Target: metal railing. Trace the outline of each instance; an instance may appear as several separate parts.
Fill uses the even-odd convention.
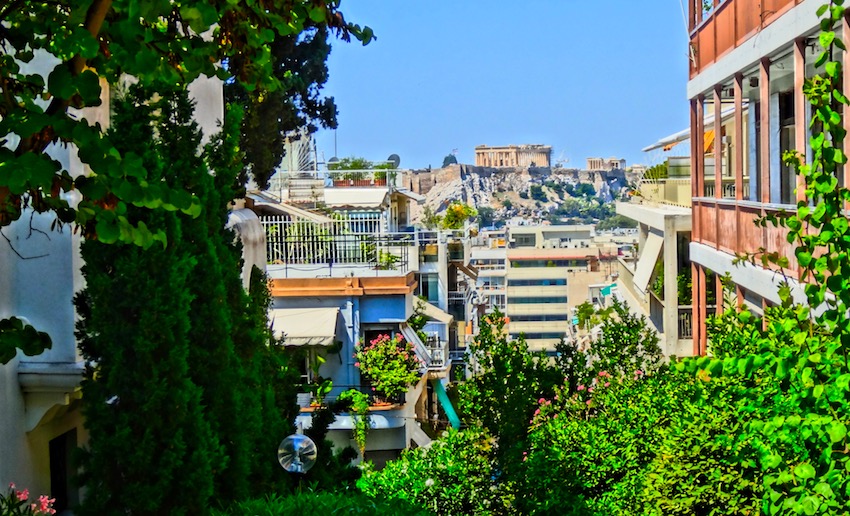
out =
[[[693,339],[693,307],[690,305],[678,305],[678,339]]]
[[[440,341],[439,338],[433,336],[429,336],[425,344],[428,354],[430,358],[427,364],[427,370],[444,370],[450,363],[448,341]]]
[[[735,178],[722,178],[721,183],[722,192],[721,193],[721,197],[727,199],[736,199],[736,189]],[[706,177],[704,185],[704,197],[715,197],[716,193],[715,181],[715,177]],[[749,180],[743,180],[742,189],[745,197],[749,197]]]
[[[381,221],[376,219],[357,219],[319,223],[268,218],[263,220],[267,241],[267,259],[270,264],[303,265],[367,265],[380,270],[399,270],[406,273],[408,267],[410,248],[416,245],[415,233],[386,233],[380,232]]]
[[[678,305],[678,339],[693,339],[693,305]],[[706,305],[706,313],[710,314],[714,313],[716,309],[716,305]]]

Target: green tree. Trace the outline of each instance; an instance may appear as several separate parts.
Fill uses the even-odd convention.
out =
[[[276,92],[290,93],[296,119],[302,112],[309,119],[327,119],[326,101],[314,100],[315,85],[323,83],[323,74],[316,71],[316,59],[296,77],[280,69],[282,61],[288,66],[286,46],[294,44],[319,60],[324,52],[299,39],[302,30],[335,31],[345,40],[353,36],[367,44],[373,37],[371,29],[347,23],[338,8],[339,1],[274,1],[261,5],[243,0],[212,3],[200,0],[141,3],[127,0],[93,0],[81,3],[62,0],[47,3],[23,0],[0,4],[0,42],[5,50],[0,65],[0,135],[11,144],[0,148],[0,204],[0,229],[20,219],[27,211],[56,214],[57,224],[74,223],[86,238],[104,243],[124,242],[147,248],[157,242],[165,244],[166,228],[130,220],[131,208],[176,210],[197,217],[202,203],[194,192],[150,176],[142,158],[133,151],[123,150],[94,122],[78,116],[78,109],[100,106],[105,95],[101,83],[117,88],[128,75],[141,87],[166,93],[185,87],[199,77],[219,77],[258,96],[275,97],[278,103],[286,103]],[[19,348],[34,355],[49,347],[49,338],[15,317],[0,321],[0,361]],[[47,151],[52,145],[76,147],[86,173],[75,176]],[[72,207],[65,194],[73,190],[82,199]],[[40,66],[24,67],[35,59]]]
[[[443,168],[447,167],[452,164],[457,164],[458,162],[456,156],[453,154],[449,154],[443,158],[442,165]]]
[[[472,218],[477,216],[477,211],[471,206],[465,203],[458,201],[453,201],[447,208],[441,224],[444,229],[460,229],[464,227],[465,222]]]
[[[127,512],[185,514],[206,506],[213,493],[216,471],[226,460],[224,449],[204,414],[202,389],[190,378],[190,308],[193,298],[189,284],[197,259],[176,249],[184,235],[178,213],[130,208],[126,216],[136,224],[157,224],[171,235],[171,248],[153,247],[147,250],[137,246],[107,246],[91,239],[81,246],[87,287],[75,300],[81,318],[78,327],[81,351],[89,364],[83,383],[83,411],[90,437],[83,458],[82,482],[89,492],[80,511],[85,514],[115,514]],[[177,179],[169,161],[160,155],[163,143],[155,134],[172,128],[170,113],[173,97],[164,97],[153,103],[142,88],[134,87],[125,101],[116,103],[111,137],[124,152],[131,151],[141,158],[151,178],[173,184]],[[173,143],[186,156],[195,156],[196,150],[187,139]]]
[[[297,36],[307,26],[327,26],[348,38],[351,34],[366,43],[372,39],[371,30],[346,23],[336,1],[275,3],[260,5],[242,0],[219,3],[191,0],[141,4],[127,0],[94,0],[80,4],[63,0],[47,3],[25,0],[0,6],[0,19],[3,23],[2,41],[7,57],[0,62],[3,94],[0,98],[0,135],[19,134],[18,143],[0,153],[0,166],[15,172],[0,176],[0,228],[20,218],[25,209],[56,213],[60,222],[73,222],[82,227],[85,236],[107,243],[122,241],[146,246],[164,237],[163,230],[130,224],[125,214],[128,206],[177,209],[197,215],[200,201],[185,192],[148,180],[147,172],[137,154],[122,154],[96,125],[67,110],[101,105],[101,80],[116,85],[124,74],[133,76],[139,85],[167,91],[183,87],[201,75],[239,81],[247,90],[272,92],[286,88],[274,67],[280,62],[271,55],[276,41]],[[74,177],[46,152],[51,143],[75,144],[80,150],[79,157],[90,170],[89,175]],[[21,64],[31,61],[37,53],[42,63],[56,62],[46,75],[23,73]],[[74,209],[60,195],[74,189],[83,197]],[[51,99],[46,109],[38,100]],[[219,62],[227,62],[227,68],[216,67]]]
[[[548,201],[548,198],[544,192],[542,186],[538,185],[530,185],[529,193],[531,198],[538,201],[543,202]]]
[[[478,209],[478,223],[480,228],[489,227],[494,225],[495,221],[495,209],[489,206],[485,206]]]
[[[513,500],[512,488],[510,484],[493,485],[492,478],[494,474],[494,447],[491,439],[484,431],[473,429],[459,431],[451,429],[427,448],[405,450],[399,459],[391,462],[382,470],[367,469],[364,475],[357,483],[358,488],[373,499],[409,503],[435,514],[479,515],[502,514],[507,512]]]
[[[314,133],[319,127],[333,129],[337,128],[337,110],[333,97],[322,97],[321,92],[328,78],[327,60],[331,50],[330,40],[331,31],[323,21],[318,23],[308,18],[301,33],[275,38],[270,45],[270,56],[275,76],[282,87],[270,92],[247,88],[236,80],[225,83],[225,97],[230,102],[243,106],[245,113],[242,123],[240,147],[244,153],[245,170],[250,173],[257,185],[262,189],[267,188],[269,178],[280,164],[285,154],[285,141],[302,129],[308,134]],[[238,59],[230,59],[226,66],[242,67]],[[243,175],[241,183],[247,178]]]
[[[664,163],[658,164],[648,168],[644,174],[644,179],[664,179],[668,177],[668,165],[666,161]]]
[[[469,424],[482,428],[494,438],[497,446],[496,459],[499,469],[510,477],[519,467],[525,446],[528,423],[536,407],[538,398],[552,396],[554,387],[562,377],[543,352],[530,352],[524,337],[514,340],[509,339],[505,329],[505,317],[497,310],[482,318],[479,334],[469,346],[470,359],[476,373],[469,379],[459,385],[461,411]]]
[[[293,430],[296,371],[271,341],[266,315],[270,299],[262,276],[254,274],[250,295],[243,290],[241,278],[241,250],[225,223],[242,165],[238,153],[239,117],[234,115],[202,156],[217,168],[212,175],[199,151],[200,134],[192,119],[193,109],[185,90],[151,99],[151,93],[133,86],[126,101],[116,101],[114,125],[109,137],[143,156],[149,169],[168,181],[197,193],[204,203],[200,217],[133,209],[132,218],[142,223],[152,217],[169,217],[167,249],[104,244],[89,240],[83,247],[87,288],[77,301],[82,318],[80,325],[81,350],[95,366],[88,372],[84,387],[86,424],[90,431],[89,447],[84,456],[84,485],[99,493],[84,503],[84,510],[99,514],[114,507],[145,512],[193,512],[192,506],[205,507],[212,491],[220,503],[259,494],[257,490],[279,484],[283,472],[268,458],[282,437]],[[196,455],[209,464],[186,478],[210,492],[186,491],[197,495],[179,500],[175,492],[141,497],[170,479],[180,488],[187,472],[149,459],[173,445],[175,454]],[[194,411],[170,433],[166,426],[158,434],[147,427],[158,411],[169,411],[169,399]],[[116,278],[134,274],[147,279],[130,282],[131,295]],[[176,328],[155,324],[165,310]],[[157,392],[156,403],[139,404],[151,392]],[[158,300],[162,291],[172,294],[175,302]],[[135,339],[146,339],[136,349]],[[178,455],[172,461],[190,461]],[[199,482],[194,474],[209,477]]]
[[[633,228],[637,227],[637,222],[625,216],[617,214],[600,220],[596,225],[596,231],[602,231],[623,228]]]
[[[328,165],[329,170],[335,171],[336,170],[367,170],[373,168],[373,163],[365,158],[352,156],[343,158],[336,162]]]

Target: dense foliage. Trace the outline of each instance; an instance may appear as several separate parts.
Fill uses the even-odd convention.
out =
[[[495,486],[492,477],[495,458],[493,440],[485,432],[478,430],[468,430],[461,432],[451,429],[429,447],[404,451],[399,459],[388,463],[384,469],[379,471],[368,469],[356,485],[366,494],[377,500],[389,500],[394,503],[409,503],[437,514],[478,515],[500,513],[510,506],[514,496],[510,484],[504,483]]]
[[[308,515],[365,515],[372,516],[382,514],[404,516],[423,516],[430,513],[416,506],[387,498],[370,498],[364,495],[345,491],[337,493],[318,491],[306,491],[284,496],[273,494],[265,498],[240,502],[232,505],[226,510],[213,512],[213,516],[241,516],[246,515],[261,516]]]
[[[80,513],[103,514],[128,511],[181,514],[207,506],[214,492],[220,502],[242,498],[280,482],[284,474],[267,459],[283,435],[290,433],[295,411],[293,384],[297,375],[276,346],[271,346],[266,317],[268,297],[262,277],[255,276],[251,296],[244,291],[240,274],[241,251],[225,224],[240,162],[236,149],[238,118],[204,155],[199,152],[200,135],[192,119],[193,109],[185,90],[155,94],[140,87],[132,87],[125,98],[114,103],[114,118],[110,136],[121,149],[139,155],[152,177],[197,192],[204,202],[201,216],[130,208],[126,214],[134,223],[164,226],[169,237],[167,247],[154,246],[146,250],[133,245],[106,245],[91,239],[82,244],[86,289],[77,297],[79,345],[88,365],[83,385],[83,409],[90,438],[82,457],[82,484],[89,489]],[[216,165],[216,175],[210,174],[208,164]]]

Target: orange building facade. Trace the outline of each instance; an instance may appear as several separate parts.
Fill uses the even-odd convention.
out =
[[[787,280],[796,299],[803,300],[799,269],[794,257],[794,246],[787,242],[785,229],[755,225],[754,219],[782,211],[793,212],[803,193],[794,170],[783,164],[781,154],[792,149],[809,156],[808,129],[812,111],[802,91],[805,78],[815,75],[814,63],[819,53],[817,8],[823,3],[819,0],[715,0],[711,6],[700,0],[690,0],[689,18],[691,67],[688,94],[690,105],[693,231],[690,252],[693,270],[694,328],[694,354],[707,353],[705,319],[713,311],[722,311],[720,277],[731,275],[738,307],[745,304],[756,313],[779,301],[777,291],[780,283]],[[756,253],[761,249],[788,257],[789,268],[772,270],[750,263],[734,263],[736,255]],[[845,84],[849,84],[850,60],[846,52],[838,55],[844,62]],[[847,20],[843,20],[838,34],[848,34]],[[718,300],[711,306],[706,301],[712,296]]]

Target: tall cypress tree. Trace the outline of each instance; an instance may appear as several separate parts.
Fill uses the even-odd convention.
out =
[[[167,221],[168,249],[154,248],[145,251],[127,246],[105,246],[87,241],[83,250],[88,287],[76,300],[82,319],[78,329],[83,352],[92,365],[84,383],[85,412],[92,439],[83,461],[85,485],[90,488],[84,509],[89,513],[106,514],[116,505],[132,512],[182,513],[204,510],[213,491],[219,505],[260,493],[272,486],[282,487],[287,480],[275,459],[276,446],[291,430],[296,413],[295,388],[298,373],[271,336],[266,316],[270,295],[261,274],[255,272],[251,293],[243,290],[241,278],[241,248],[233,232],[225,229],[229,206],[240,186],[238,179],[243,167],[238,145],[240,113],[232,113],[202,155],[198,151],[201,135],[192,118],[194,108],[184,90],[158,96],[155,102],[135,88],[125,102],[117,102],[111,135],[124,151],[142,155],[147,167],[169,186],[193,192],[204,203],[201,215],[195,219],[184,214],[133,209],[133,216],[146,223]],[[175,400],[189,400],[180,406],[191,412],[198,440],[178,446],[184,457],[179,463],[196,464],[189,455],[196,452],[204,462],[175,480],[176,468],[148,458],[160,456],[156,447],[171,448],[169,427],[181,435],[178,422],[164,420],[161,434],[151,435],[148,428],[158,426],[158,408],[125,403],[124,398],[144,397],[154,389]],[[165,350],[181,364],[170,373],[173,383],[157,382],[159,367],[170,368],[174,364],[152,358],[143,370],[136,367],[135,348],[150,349],[159,358]],[[198,489],[183,489],[184,494],[173,501],[165,491],[153,497],[147,492],[160,489],[159,479],[171,479],[179,488],[185,479]],[[166,320],[166,315],[179,330],[158,339],[160,328],[154,320]],[[140,449],[125,439],[144,434],[148,446]],[[115,283],[126,277],[133,278],[130,292]],[[136,343],[128,335],[144,335],[145,343]],[[137,475],[129,478],[123,470],[132,469]],[[151,304],[165,295],[163,303]],[[133,314],[130,318],[117,307]]]
[[[87,287],[75,300],[82,319],[78,327],[79,345],[88,365],[83,385],[83,410],[90,439],[82,458],[82,481],[87,490],[81,514],[191,514],[203,512],[213,492],[213,473],[224,454],[203,412],[201,388],[190,378],[190,308],[193,296],[188,285],[198,260],[177,250],[183,236],[180,217],[173,212],[128,207],[128,216],[137,222],[151,223],[167,229],[169,247],[154,246],[146,250],[129,245],[102,245],[95,241],[84,242],[82,252]],[[169,182],[168,156],[163,155],[155,135],[167,130],[154,113],[169,102],[167,98],[151,103],[144,91],[132,87],[125,100],[114,103],[114,117],[110,136],[122,152],[140,155],[148,171],[148,179]],[[193,155],[196,149],[186,148],[182,151]]]

